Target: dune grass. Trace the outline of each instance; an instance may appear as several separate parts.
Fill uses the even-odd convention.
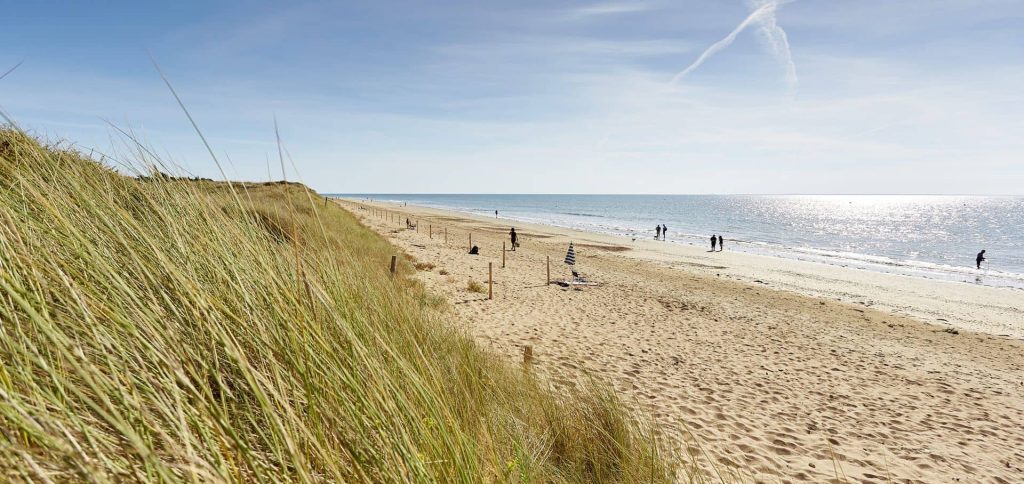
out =
[[[227,184],[124,177],[74,152],[45,147],[14,129],[0,130],[0,417],[0,471],[6,480],[100,481],[597,482],[659,482],[675,480],[672,459],[660,453],[654,430],[599,384],[571,393],[554,393],[524,369],[502,363],[444,321],[446,308],[406,277],[416,269],[405,259],[392,277],[386,267],[395,249],[348,213],[297,184]]]

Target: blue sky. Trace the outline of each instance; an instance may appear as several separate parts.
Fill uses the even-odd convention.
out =
[[[652,1],[596,2],[196,2],[9,2],[0,25],[0,73],[24,59],[22,66],[0,81],[0,109],[36,134],[117,155],[127,151],[108,122],[135,133],[188,173],[217,178],[218,171],[148,59],[151,53],[173,83],[233,179],[266,180],[269,156],[274,178],[280,178],[273,124],[276,115],[284,144],[299,173],[288,172],[321,192],[577,193],[1024,193],[1024,2],[1001,0],[752,0]]]

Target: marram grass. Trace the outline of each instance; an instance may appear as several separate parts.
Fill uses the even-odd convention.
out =
[[[446,310],[407,277],[415,269],[404,259],[395,278],[386,269],[394,248],[346,212],[297,184],[224,184],[122,176],[74,152],[45,147],[16,130],[0,131],[0,479],[17,481],[488,482],[662,482],[677,479],[651,428],[599,384],[570,394],[553,392],[521,368],[500,362],[445,321]]]

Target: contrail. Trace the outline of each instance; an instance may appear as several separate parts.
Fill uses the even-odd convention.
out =
[[[1,75],[0,76],[0,80],[1,80],[21,66],[24,62],[24,59],[20,61]]]
[[[772,9],[772,14],[764,17],[760,25],[759,31],[764,41],[770,49],[772,53],[786,68],[786,80],[790,87],[795,87],[798,82],[795,63],[793,62],[787,35],[783,29],[777,24],[777,19],[775,12],[780,5],[786,2],[772,2],[772,0],[754,0],[753,5],[766,5],[772,3],[776,6]]]
[[[738,35],[753,24],[758,23],[760,27],[759,32],[774,56],[787,67],[787,82],[794,87],[797,81],[795,66],[792,60],[787,37],[784,30],[776,22],[776,12],[779,6],[793,0],[750,0],[754,9],[739,25],[724,38],[715,43],[705,50],[693,63],[673,77],[672,83],[676,83],[701,65],[708,59],[733,43]]]

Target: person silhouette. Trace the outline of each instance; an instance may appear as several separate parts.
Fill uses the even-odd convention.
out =
[[[716,235],[712,235],[711,238],[711,251],[715,251],[716,249],[717,237]]]
[[[719,251],[725,250],[724,249],[724,240],[722,236],[720,234],[717,239],[718,239],[718,241]]]
[[[980,250],[982,251],[978,253],[976,257],[976,265],[977,269],[980,269],[981,263],[986,260],[985,256],[986,250]]]
[[[662,241],[665,241],[667,238],[667,226],[663,224],[662,225],[661,227],[662,231]]]
[[[661,234],[662,230],[660,225],[656,225],[656,234],[655,239],[658,240],[661,238]]]
[[[510,235],[511,243],[511,251],[515,251],[518,244],[517,241],[518,237],[514,227],[512,227],[509,234]]]

